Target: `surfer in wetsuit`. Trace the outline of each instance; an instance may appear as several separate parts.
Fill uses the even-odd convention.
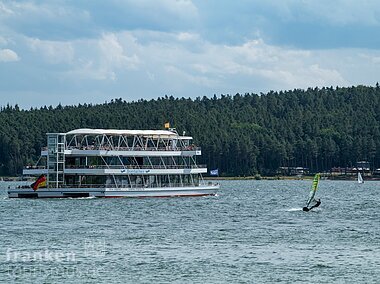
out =
[[[306,211],[307,212],[314,208],[319,207],[321,203],[320,199],[316,200],[313,200],[317,203],[315,204],[309,208],[307,207],[303,207],[303,211]]]

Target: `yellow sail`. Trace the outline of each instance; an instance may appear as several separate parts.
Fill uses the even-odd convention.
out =
[[[313,200],[316,192],[318,188],[318,184],[320,179],[320,175],[318,172],[314,177],[311,190],[309,194],[309,196],[306,207],[308,207]]]

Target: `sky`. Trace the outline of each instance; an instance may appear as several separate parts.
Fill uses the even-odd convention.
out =
[[[0,1],[0,106],[17,104],[25,109],[47,105],[74,105],[86,103],[98,104],[118,98],[128,101],[157,99],[166,95],[181,98],[211,97],[215,94],[257,93],[301,88],[331,86],[375,85],[379,81],[380,69],[380,0],[237,0],[119,0],[97,1],[93,0],[17,1]]]

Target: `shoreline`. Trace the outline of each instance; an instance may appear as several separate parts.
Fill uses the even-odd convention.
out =
[[[314,176],[314,175],[310,176],[303,176],[299,177],[295,176],[265,176],[259,177],[255,176],[237,177],[216,177],[208,176],[203,178],[206,180],[313,180]],[[340,177],[342,176],[337,177],[323,176],[322,174],[321,180],[347,181],[356,181],[358,177],[354,176],[346,177]],[[380,181],[380,177],[364,177],[365,181]]]
[[[206,180],[313,180],[314,175],[306,176],[307,175],[301,176],[261,176],[257,175],[255,176],[220,176],[216,177],[212,176],[208,176],[202,177]],[[353,181],[357,180],[357,176],[324,176],[322,173],[321,180],[325,180],[348,181]],[[7,182],[32,182],[36,179],[32,178],[10,177],[0,176],[0,181]],[[380,176],[370,176],[372,177],[365,176],[364,179],[366,181],[380,181]]]

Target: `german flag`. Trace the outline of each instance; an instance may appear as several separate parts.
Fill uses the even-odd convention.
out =
[[[40,175],[42,176],[39,176],[37,180],[33,183],[32,182],[31,187],[34,191],[38,190],[38,188],[42,187],[46,187],[46,179],[45,175]]]

